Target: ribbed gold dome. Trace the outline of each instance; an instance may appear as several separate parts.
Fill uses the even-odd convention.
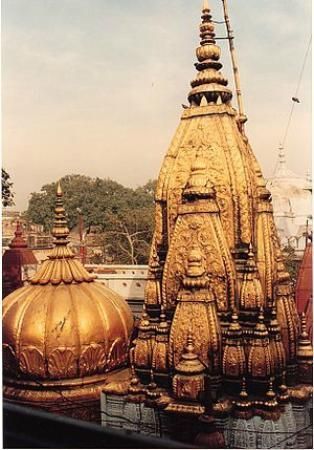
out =
[[[122,365],[127,359],[129,340],[133,325],[132,313],[126,302],[116,293],[94,281],[94,277],[90,275],[67,247],[68,230],[62,204],[62,193],[59,187],[57,194],[56,216],[53,231],[56,245],[51,254],[28,285],[13,292],[3,301],[3,356],[5,376],[16,379],[26,379],[57,380],[79,378],[104,373]]]

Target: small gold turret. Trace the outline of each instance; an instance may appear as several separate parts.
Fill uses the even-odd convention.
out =
[[[272,370],[272,362],[269,344],[269,334],[264,322],[264,317],[263,308],[260,308],[257,323],[254,330],[248,358],[248,376],[250,389],[251,391],[263,394],[268,384],[269,378],[273,375]]]
[[[304,311],[301,316],[301,333],[298,340],[297,351],[298,375],[298,379],[299,383],[304,384],[313,384],[313,348],[310,340],[309,339],[306,327],[306,319]]]
[[[252,403],[249,399],[248,392],[247,393],[246,379],[244,376],[242,379],[241,390],[238,399],[234,402],[235,408],[235,416],[238,417],[242,418],[247,419],[251,418],[253,416],[252,407]]]
[[[225,388],[229,393],[234,394],[241,386],[242,379],[246,371],[246,361],[243,343],[242,329],[239,323],[236,311],[234,310],[231,323],[226,333],[226,338],[223,353],[222,364],[223,380]]]
[[[293,296],[291,282],[289,274],[286,270],[283,262],[283,258],[279,248],[276,253],[277,273],[277,279],[274,290],[275,294],[275,299],[277,307],[277,316],[281,331],[282,340],[286,355],[287,369],[287,382],[289,386],[295,384],[297,373],[297,368],[296,355],[298,335],[299,321]]]
[[[134,352],[134,362],[137,372],[140,377],[143,376],[145,381],[149,375],[152,361],[152,356],[154,337],[154,331],[152,327],[148,313],[147,313],[145,304],[143,305],[143,311],[138,328],[138,338],[137,336]]]
[[[246,264],[244,268],[244,275],[241,287],[240,294],[240,308],[244,310],[255,310],[260,308],[263,304],[263,297],[264,297],[261,284],[258,273],[254,258],[254,255],[251,243],[249,247],[248,258]]]
[[[277,408],[278,406],[276,395],[273,389],[273,378],[270,378],[267,392],[266,393],[266,399],[264,402],[264,406],[269,410],[273,410]]]
[[[142,386],[140,385],[140,381],[136,373],[135,367],[134,364],[134,348],[133,346],[130,350],[130,360],[131,372],[132,376],[131,378],[129,387],[128,392],[130,394],[131,398],[137,398],[142,395],[143,399],[144,398],[142,394],[143,394],[144,391]]]
[[[159,258],[155,247],[153,247],[152,250],[151,260],[149,266],[147,283],[145,289],[145,304],[149,306],[152,305],[160,305],[161,301],[161,290],[160,286],[162,271],[160,264]]]
[[[175,367],[175,373],[172,385],[174,395],[177,399],[197,402],[201,393],[204,391],[204,377],[205,367],[199,359],[195,351],[191,330],[188,335],[186,346],[178,364]]]
[[[168,359],[169,341],[169,337],[170,327],[168,323],[166,318],[165,309],[163,305],[161,305],[161,310],[159,322],[156,327],[156,334],[152,357],[152,367],[156,376],[161,383],[163,378],[166,382],[168,380],[169,364]]]
[[[270,323],[268,328],[270,341],[270,350],[272,359],[273,371],[275,379],[281,385],[283,372],[285,368],[286,362],[285,353],[280,332],[280,329],[277,318],[276,307],[274,304],[271,311],[271,318]]]

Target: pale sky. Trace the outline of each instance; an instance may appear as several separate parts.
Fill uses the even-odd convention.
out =
[[[161,162],[176,128],[194,75],[195,49],[199,43],[200,0],[2,0],[2,105],[3,165],[10,174],[14,185],[16,209],[26,209],[29,194],[67,174],[79,173],[95,177],[109,177],[128,186],[135,187],[158,175]],[[230,19],[235,35],[245,107],[248,116],[247,135],[266,176],[270,176],[276,163],[278,145],[283,136],[296,86],[311,32],[311,0],[229,0]],[[301,104],[296,104],[286,144],[287,161],[290,168],[302,176],[310,168],[311,128],[311,53],[305,68],[299,94]],[[233,89],[230,67],[230,57],[225,41],[217,41],[222,47],[223,71]],[[209,0],[214,20],[221,21],[223,17],[221,0]],[[226,36],[224,25],[216,25],[216,35]]]

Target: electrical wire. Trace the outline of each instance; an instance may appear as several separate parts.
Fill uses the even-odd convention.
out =
[[[302,67],[300,72],[295,93],[292,99],[292,103],[285,131],[281,144],[284,148],[288,133],[291,122],[292,117],[295,105],[298,102],[294,100],[293,99],[297,99],[298,101],[298,95],[306,63],[307,59],[310,49],[312,41],[312,36],[311,34],[309,41],[305,54],[303,61]]]

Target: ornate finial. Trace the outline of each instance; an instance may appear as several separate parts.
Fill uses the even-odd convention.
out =
[[[313,356],[313,350],[311,342],[309,339],[309,336],[307,330],[306,317],[304,312],[302,312],[301,317],[301,332],[298,341],[298,345],[297,356],[298,358],[302,358],[304,356]]]
[[[157,385],[155,382],[153,369],[150,369],[150,382],[148,386],[147,387],[146,393],[148,398],[149,398],[152,400],[154,400],[160,397],[160,393],[156,390],[157,386]]]
[[[135,369],[135,365],[134,361],[135,361],[134,353],[135,347],[133,346],[130,350],[130,358],[131,372],[132,376],[130,382],[129,388],[128,390],[129,394],[133,395],[137,395],[143,393],[143,391],[140,385],[140,381],[138,377],[137,376]]]
[[[161,304],[161,307],[159,319],[159,323],[156,330],[158,333],[165,334],[169,332],[170,327],[167,321],[165,310],[165,308],[163,304]]]
[[[192,89],[188,96],[191,106],[206,106],[209,104],[215,104],[219,105],[230,102],[232,95],[231,91],[226,88],[228,82],[219,71],[223,67],[219,61],[220,57],[220,48],[216,45],[214,27],[207,1],[203,5],[200,28],[200,45],[196,51],[198,61],[195,66],[199,73],[195,79],[191,82]]]
[[[304,312],[302,312],[301,317],[301,337],[307,339],[308,339],[307,326],[306,321],[306,317]]]
[[[238,314],[236,309],[235,306],[232,310],[232,321],[233,323],[237,323],[238,321],[238,317],[239,319]]]
[[[277,321],[276,306],[274,302],[271,309],[271,320],[276,321],[278,323]]]
[[[301,316],[301,332],[298,340],[297,349],[296,356],[297,354],[298,372],[298,378],[300,383],[308,384],[312,384],[313,380],[313,348],[307,332],[306,321],[306,317],[304,311]]]
[[[235,403],[236,407],[242,411],[246,411],[250,409],[251,407],[251,403],[248,398],[249,398],[246,385],[246,379],[243,375],[241,389],[239,396],[239,398]]]
[[[145,303],[144,302],[142,314],[139,325],[139,330],[143,331],[147,331],[150,330],[150,323],[149,316],[147,312]]]
[[[166,319],[165,308],[163,304],[161,304],[160,313],[160,322],[166,321]]]
[[[236,308],[233,308],[231,320],[231,323],[228,329],[227,334],[228,337],[238,337],[242,335],[242,329],[239,323],[239,317]]]
[[[23,238],[22,236],[22,232],[21,223],[19,219],[18,219],[16,223],[15,237],[14,237],[9,245],[10,248],[25,248],[27,247],[27,243],[26,242]]]
[[[209,7],[208,0],[203,0],[202,12],[207,12],[207,11],[209,12],[210,11]]]
[[[264,310],[262,306],[259,309],[258,320],[256,328],[261,331],[264,330],[262,331],[266,330],[266,327],[264,321],[265,320],[264,315]]]
[[[250,242],[248,250],[246,265],[246,270],[249,272],[256,272],[256,266],[254,256],[253,247],[251,243],[252,242]]]
[[[264,403],[264,405],[268,408],[272,409],[277,407],[278,405],[277,398],[276,400],[276,395],[273,389],[273,378],[271,377],[269,381],[268,391],[266,392],[266,396],[267,400]]]
[[[208,5],[208,1],[204,0],[201,17],[202,21],[200,28],[201,45],[205,45],[211,43],[215,44],[215,40],[214,39],[215,35],[214,30],[214,26],[212,22],[212,17],[210,13],[210,9]]]
[[[63,205],[63,193],[61,187],[60,182],[58,182],[56,193],[56,201],[55,214],[54,225],[52,231],[52,235],[54,236],[56,245],[67,245],[68,241],[69,230],[67,224],[67,222]]]
[[[248,398],[248,394],[246,388],[246,380],[244,376],[242,379],[242,383],[240,395],[240,398],[244,398],[246,399]]]
[[[274,399],[276,395],[273,389],[273,382],[272,377],[269,381],[269,388],[266,394],[266,395],[268,398],[269,399]]]
[[[57,185],[57,189],[56,194],[58,197],[62,197],[63,195],[63,193],[61,187],[60,181],[58,181]]]
[[[264,311],[264,310],[262,306],[259,308],[259,312],[256,325],[254,330],[253,337],[254,338],[268,338],[269,336],[269,334],[267,328],[265,324]]]

